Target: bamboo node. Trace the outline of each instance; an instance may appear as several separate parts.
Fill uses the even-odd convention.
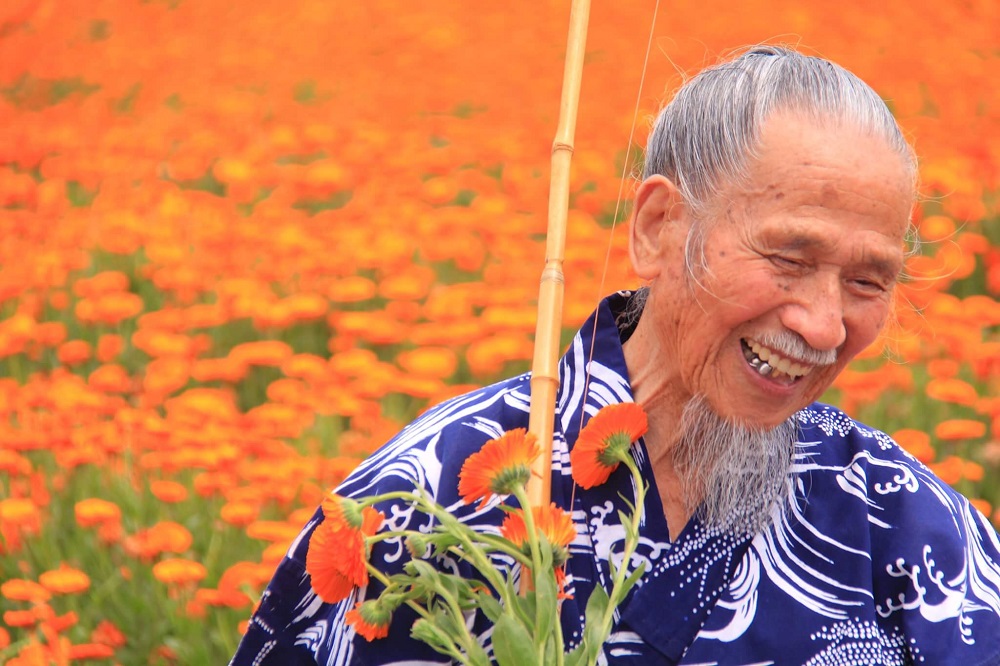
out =
[[[567,151],[572,154],[574,151],[574,145],[562,142],[553,142],[552,152],[553,154],[560,151]]]
[[[562,270],[556,266],[548,266],[543,269],[540,280],[543,283],[547,282],[561,284],[565,284],[565,276]]]

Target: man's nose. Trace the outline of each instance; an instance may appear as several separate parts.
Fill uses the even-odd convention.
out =
[[[782,312],[781,319],[784,326],[798,334],[813,348],[824,351],[837,349],[846,341],[846,327],[844,321],[843,298],[838,280],[815,280],[810,288],[802,290],[801,296],[795,303],[787,305]]]

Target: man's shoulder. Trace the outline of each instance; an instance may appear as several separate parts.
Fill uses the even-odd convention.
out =
[[[957,663],[943,656],[976,645],[968,654],[996,654],[1000,647],[1000,538],[988,519],[966,499],[884,433],[856,421],[832,406],[815,404],[799,413],[800,434],[795,453],[795,496],[784,519],[754,541],[756,550],[769,565],[772,580],[811,608],[829,612],[857,613],[856,609],[873,603],[874,619],[916,640],[928,663]]]
[[[995,529],[987,518],[961,494],[940,478],[928,467],[904,449],[885,433],[856,421],[834,407],[815,403],[798,415],[801,427],[795,455],[795,468],[799,490],[805,499],[806,512],[822,523],[821,515],[830,516],[828,528],[850,530],[863,528],[874,554],[881,549],[894,552],[906,542],[918,549],[931,548],[939,552],[947,551],[963,557],[983,548],[991,551],[997,564],[993,568],[1000,566],[1000,543]]]
[[[916,475],[924,484],[940,488],[942,492],[958,495],[920,460],[898,443],[892,436],[881,430],[856,420],[837,407],[821,403],[814,403],[794,415],[800,432],[796,448],[798,458],[821,462],[828,467],[882,470],[886,475],[894,472],[905,477]],[[876,470],[867,483],[871,491],[871,481],[878,480],[881,474]]]
[[[404,489],[422,488],[437,496],[439,489],[447,495],[452,493],[450,481],[455,479],[465,459],[480,448],[487,441],[510,429],[527,426],[530,394],[529,377],[525,373],[447,400],[429,409],[405,427],[362,462],[338,488],[338,492],[347,496],[363,496]],[[439,497],[439,502],[446,502],[450,497]]]
[[[832,444],[840,444],[849,448],[839,449],[843,452],[865,449],[887,456],[908,455],[888,434],[854,419],[842,410],[832,405],[816,402],[801,410],[794,415],[800,432],[800,439],[804,442],[822,442]]]

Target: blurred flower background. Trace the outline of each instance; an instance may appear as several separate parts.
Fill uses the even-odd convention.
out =
[[[328,489],[425,406],[528,367],[544,244],[549,151],[557,117],[569,0],[333,2],[326,0],[4,0],[0,16],[0,663],[217,664],[226,662],[271,570]],[[766,40],[786,42],[836,60],[868,80],[890,104],[920,154],[923,200],[916,218],[924,243],[899,294],[898,323],[842,376],[826,398],[885,431],[1000,522],[1000,263],[999,6],[991,0],[934,3],[915,10],[910,2],[707,1],[662,3],[644,88],[639,91],[653,2],[597,2],[593,5],[573,173],[567,256],[566,331],[575,329],[604,293],[638,284],[627,268],[625,228],[611,232],[622,177],[642,156],[627,150],[636,96],[641,100],[635,144],[643,144],[651,115],[685,77],[734,47]]]

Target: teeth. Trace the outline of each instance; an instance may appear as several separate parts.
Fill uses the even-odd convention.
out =
[[[793,362],[780,356],[772,350],[751,339],[745,339],[747,347],[744,353],[751,365],[763,376],[770,376],[774,378],[782,378],[786,376],[793,379],[808,374],[812,367]]]

